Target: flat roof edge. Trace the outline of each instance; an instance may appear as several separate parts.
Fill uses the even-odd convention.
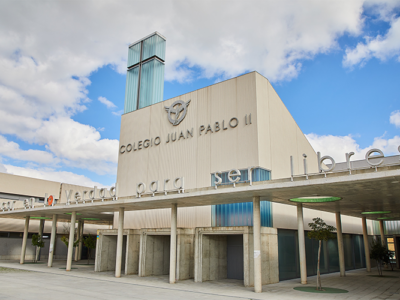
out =
[[[137,41],[133,43],[132,43],[128,46],[129,48],[134,45],[137,44],[142,41],[154,35],[157,35],[166,41],[166,37],[159,33],[159,32],[156,31],[152,33]]]

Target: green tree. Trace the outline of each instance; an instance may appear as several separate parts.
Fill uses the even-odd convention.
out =
[[[84,237],[83,236],[83,241],[84,245],[88,248],[88,265],[91,257],[91,249],[94,249],[96,246],[96,242],[95,238],[91,235],[89,234],[88,236]]]
[[[32,237],[32,245],[36,247],[36,252],[40,251],[40,248],[43,248],[45,243],[44,242],[43,237],[39,235],[33,234]],[[34,257],[34,261],[36,264],[38,255],[36,253]]]
[[[373,240],[371,244],[370,258],[376,260],[377,264],[377,268],[379,276],[382,276],[382,267],[384,263],[388,264],[392,267],[390,260],[393,258],[394,254],[392,251],[390,251],[378,241]]]
[[[61,237],[61,241],[67,246],[68,249],[69,239],[70,227],[68,225],[64,224],[64,234],[66,234]],[[80,240],[78,239],[74,242],[73,246],[74,248],[78,246]],[[74,236],[77,237],[77,231],[75,227]]]
[[[69,238],[65,235],[64,234],[61,238],[61,240],[68,248],[69,242]],[[73,246],[74,248],[78,246],[79,242],[79,239],[77,240],[73,243]]]
[[[332,232],[332,231],[336,231],[336,227],[328,225],[320,218],[314,218],[312,223],[308,224],[312,231],[308,232],[308,237],[311,239],[315,239],[319,241],[318,257],[317,272],[317,290],[322,290],[320,274],[320,256],[322,243],[322,240],[327,241],[336,237],[335,236]]]

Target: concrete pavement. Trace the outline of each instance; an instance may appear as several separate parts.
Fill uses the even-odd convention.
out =
[[[66,261],[54,261],[54,268],[48,268],[46,263],[42,264],[29,264],[21,265],[16,261],[0,261],[0,299],[55,299],[59,300],[70,299],[171,299],[299,299],[400,299],[400,271],[384,271],[384,275],[398,276],[394,278],[384,278],[370,277],[364,269],[347,272],[344,278],[337,273],[322,275],[322,285],[333,288],[346,289],[350,293],[342,294],[322,294],[307,293],[294,290],[293,287],[301,286],[300,279],[290,280],[263,286],[263,293],[259,294],[253,292],[253,288],[245,288],[242,281],[234,280],[211,281],[195,284],[193,280],[180,281],[175,284],[168,284],[168,275],[163,276],[141,277],[131,275],[114,278],[114,272],[94,272],[94,265],[84,265],[86,261],[74,262],[70,272],[65,271]],[[309,286],[315,286],[316,277],[308,277]],[[376,274],[376,269],[373,270],[372,274]]]

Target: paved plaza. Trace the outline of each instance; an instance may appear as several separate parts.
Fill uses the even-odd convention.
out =
[[[321,294],[307,293],[292,289],[301,285],[299,279],[290,280],[263,286],[263,293],[259,294],[254,293],[252,288],[244,287],[242,281],[234,280],[210,281],[196,284],[193,280],[184,280],[172,285],[168,283],[168,276],[139,277],[135,275],[122,276],[121,278],[115,278],[113,272],[94,272],[94,265],[85,265],[85,261],[74,263],[72,271],[65,272],[65,261],[55,261],[53,268],[48,268],[46,262],[21,265],[16,261],[0,261],[0,278],[1,282],[0,299],[55,299],[59,300],[66,299],[149,299],[238,299],[400,299],[400,270],[390,271],[385,269],[384,274],[391,277],[378,278],[366,273],[365,269],[349,271],[344,279],[337,273],[322,275],[322,286],[347,290],[350,292],[343,294]],[[316,276],[308,278],[309,282],[308,286],[315,286]],[[371,274],[376,276],[377,272],[374,268]]]

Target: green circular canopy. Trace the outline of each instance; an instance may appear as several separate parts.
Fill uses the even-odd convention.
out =
[[[289,200],[293,202],[304,203],[316,203],[331,202],[340,200],[343,199],[339,197],[325,196],[315,196],[311,197],[303,197],[293,198]]]
[[[371,211],[367,212],[362,212],[361,214],[367,215],[372,214],[388,214],[392,212],[390,211]]]
[[[97,221],[102,219],[99,218],[82,218],[82,220],[88,220]]]
[[[31,216],[30,219],[38,219],[42,220],[42,219],[46,220],[49,219],[53,219],[49,217],[39,217]]]
[[[303,287],[296,287],[293,289],[299,291],[303,292],[320,293],[334,293],[332,294],[339,293],[348,293],[348,291],[343,289],[332,288],[328,287],[322,287],[322,290],[317,290],[316,287],[307,286]]]
[[[64,213],[67,215],[72,215],[72,213]],[[76,215],[83,215],[80,213],[76,213]]]

